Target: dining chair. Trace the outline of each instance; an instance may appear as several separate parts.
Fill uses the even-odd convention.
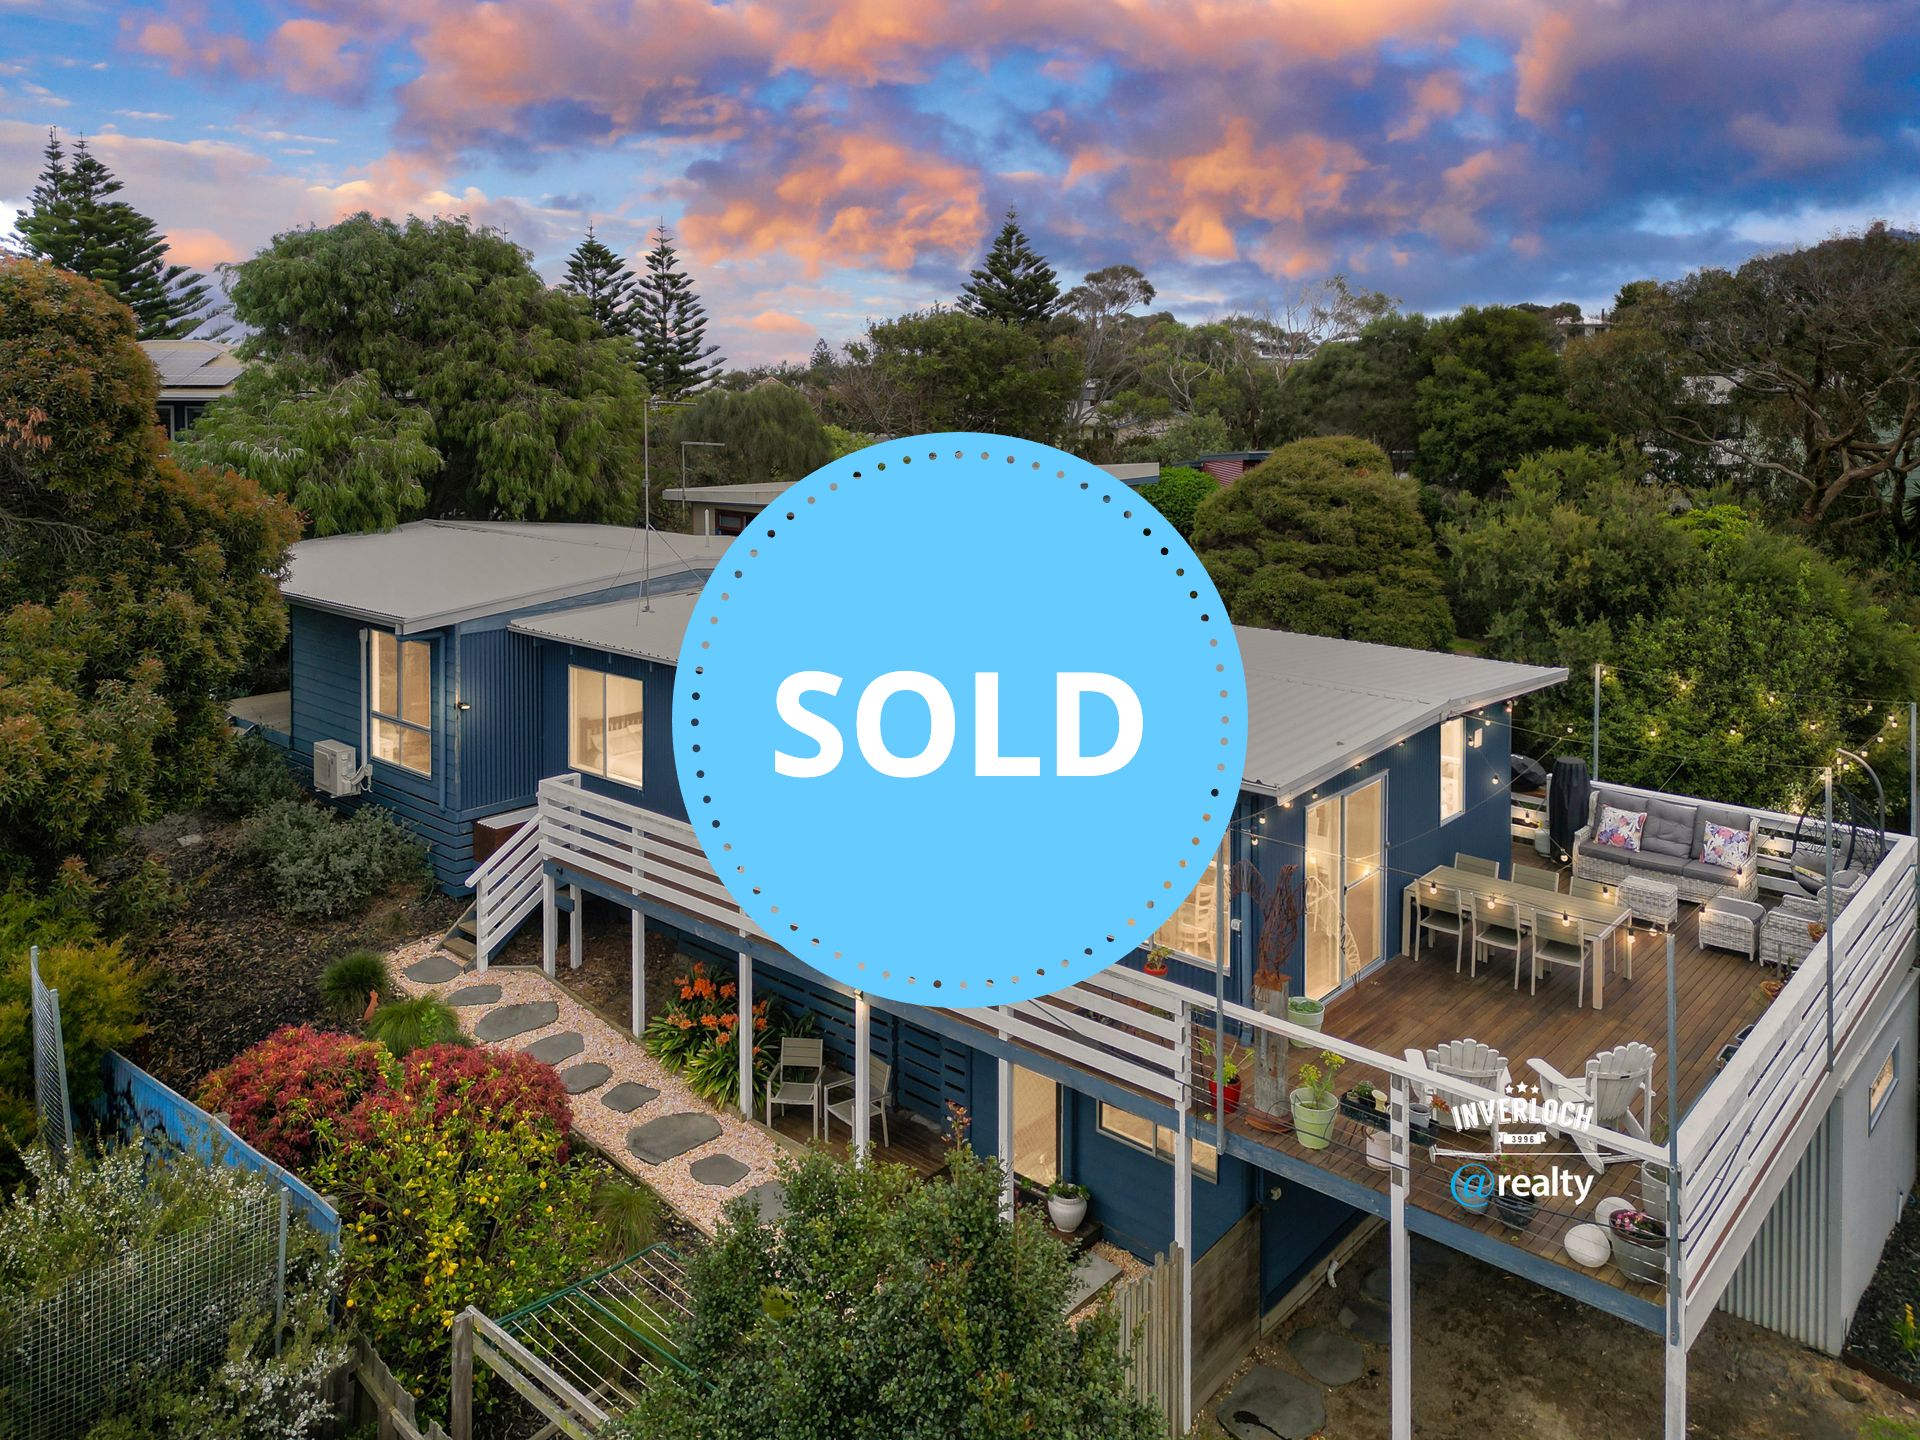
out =
[[[1556,894],[1560,893],[1558,872],[1541,869],[1536,867],[1516,865],[1513,869],[1510,883]]]
[[[1576,1007],[1584,1008],[1584,986],[1589,940],[1584,923],[1561,911],[1537,909],[1533,913],[1531,932],[1534,964],[1529,967],[1529,994],[1536,994],[1540,964],[1574,968],[1576,972]],[[1518,989],[1519,959],[1516,955],[1514,989]]]
[[[1456,975],[1459,971],[1468,927],[1462,906],[1462,898],[1458,889],[1422,882],[1416,890],[1415,903],[1417,922],[1413,961],[1417,964],[1419,957],[1419,935],[1428,934],[1438,937],[1450,935],[1456,942]]]
[[[1469,978],[1477,978],[1477,967],[1483,952],[1495,949],[1512,951],[1517,958],[1522,945],[1519,913],[1513,904],[1492,897],[1468,894],[1463,900],[1463,912],[1471,929]]]
[[[1613,899],[1616,887],[1601,881],[1584,878],[1571,878],[1568,894],[1584,898],[1603,900]]]
[[[818,1038],[802,1038],[789,1036],[782,1039],[776,1063],[767,1081],[765,1093],[766,1124],[773,1127],[775,1107],[809,1108],[812,1134],[818,1135],[821,1124],[821,1083],[824,1070],[824,1042]]]
[[[829,1083],[825,1088],[827,1139],[831,1138],[831,1121],[838,1119],[852,1130],[855,1111],[855,1078],[849,1076]],[[880,1119],[884,1144],[890,1145],[888,1126],[889,1089],[891,1069],[887,1063],[875,1060],[871,1063],[869,1115]]]
[[[1454,868],[1472,873],[1499,878],[1500,868],[1497,860],[1456,852]]]

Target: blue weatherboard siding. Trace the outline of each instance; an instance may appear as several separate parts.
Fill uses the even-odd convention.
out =
[[[541,643],[541,774],[549,776],[568,774],[568,669],[576,666],[639,679],[643,685],[643,785],[637,787],[595,776],[582,777],[586,788],[681,820],[686,818],[672,751],[673,667],[557,642]]]

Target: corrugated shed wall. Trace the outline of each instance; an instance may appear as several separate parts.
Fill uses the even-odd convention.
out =
[[[1838,1354],[1846,1335],[1833,1297],[1837,1280],[1832,1273],[1836,1253],[1828,1238],[1827,1225],[1840,1223],[1840,1216],[1830,1215],[1827,1201],[1840,1159],[1837,1126],[1843,1108],[1836,1106],[1822,1123],[1725,1292],[1719,1308],[1832,1354]]]
[[[532,638],[499,628],[465,631],[459,636],[461,700],[471,707],[460,714],[460,797],[462,812],[469,815],[532,802],[538,789],[542,727],[541,664],[538,645]]]

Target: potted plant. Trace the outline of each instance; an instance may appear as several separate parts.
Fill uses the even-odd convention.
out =
[[[1077,1231],[1085,1219],[1090,1193],[1086,1186],[1062,1180],[1049,1187],[1047,1202],[1048,1215],[1054,1229],[1064,1234],[1071,1234]]]
[[[1608,1223],[1614,1263],[1631,1280],[1654,1285],[1665,1284],[1667,1257],[1667,1228],[1664,1221],[1641,1211],[1628,1209],[1616,1212]]]
[[[1532,1164],[1524,1157],[1506,1151],[1494,1158],[1493,1168],[1498,1179],[1492,1201],[1494,1210],[1502,1222],[1513,1230],[1525,1230],[1539,1210],[1539,1201],[1531,1191],[1531,1178],[1535,1173]]]
[[[1341,1097],[1340,1108],[1341,1112],[1362,1125],[1377,1130],[1385,1131],[1389,1124],[1388,1108],[1389,1100],[1387,1093],[1376,1089],[1371,1082],[1363,1080],[1356,1083]]]
[[[1220,1079],[1225,1078],[1224,1114],[1234,1115],[1239,1109],[1241,1089],[1239,1068],[1230,1051],[1223,1055],[1216,1066],[1216,1052],[1212,1037],[1203,1034],[1199,1037],[1198,1046],[1204,1070],[1207,1076],[1207,1087],[1210,1106],[1221,1106]]]
[[[1318,1032],[1323,1028],[1325,1008],[1322,1002],[1301,996],[1288,998],[1287,1007],[1287,1019],[1298,1026]],[[1309,1043],[1295,1039],[1291,1041],[1292,1047],[1298,1049],[1311,1048]]]
[[[1331,1079],[1345,1063],[1344,1057],[1323,1050],[1320,1064],[1304,1063],[1296,1074],[1300,1084],[1290,1092],[1289,1103],[1296,1136],[1303,1148],[1326,1149],[1331,1142],[1334,1117],[1337,1111]]]
[[[1149,948],[1143,966],[1144,974],[1163,978],[1169,974],[1169,961],[1173,953],[1170,947],[1163,944],[1155,944]]]

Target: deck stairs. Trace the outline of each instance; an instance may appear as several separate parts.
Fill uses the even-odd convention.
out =
[[[478,939],[477,901],[467,908],[442,937],[440,948],[459,959],[462,963],[471,966],[475,959]]]

